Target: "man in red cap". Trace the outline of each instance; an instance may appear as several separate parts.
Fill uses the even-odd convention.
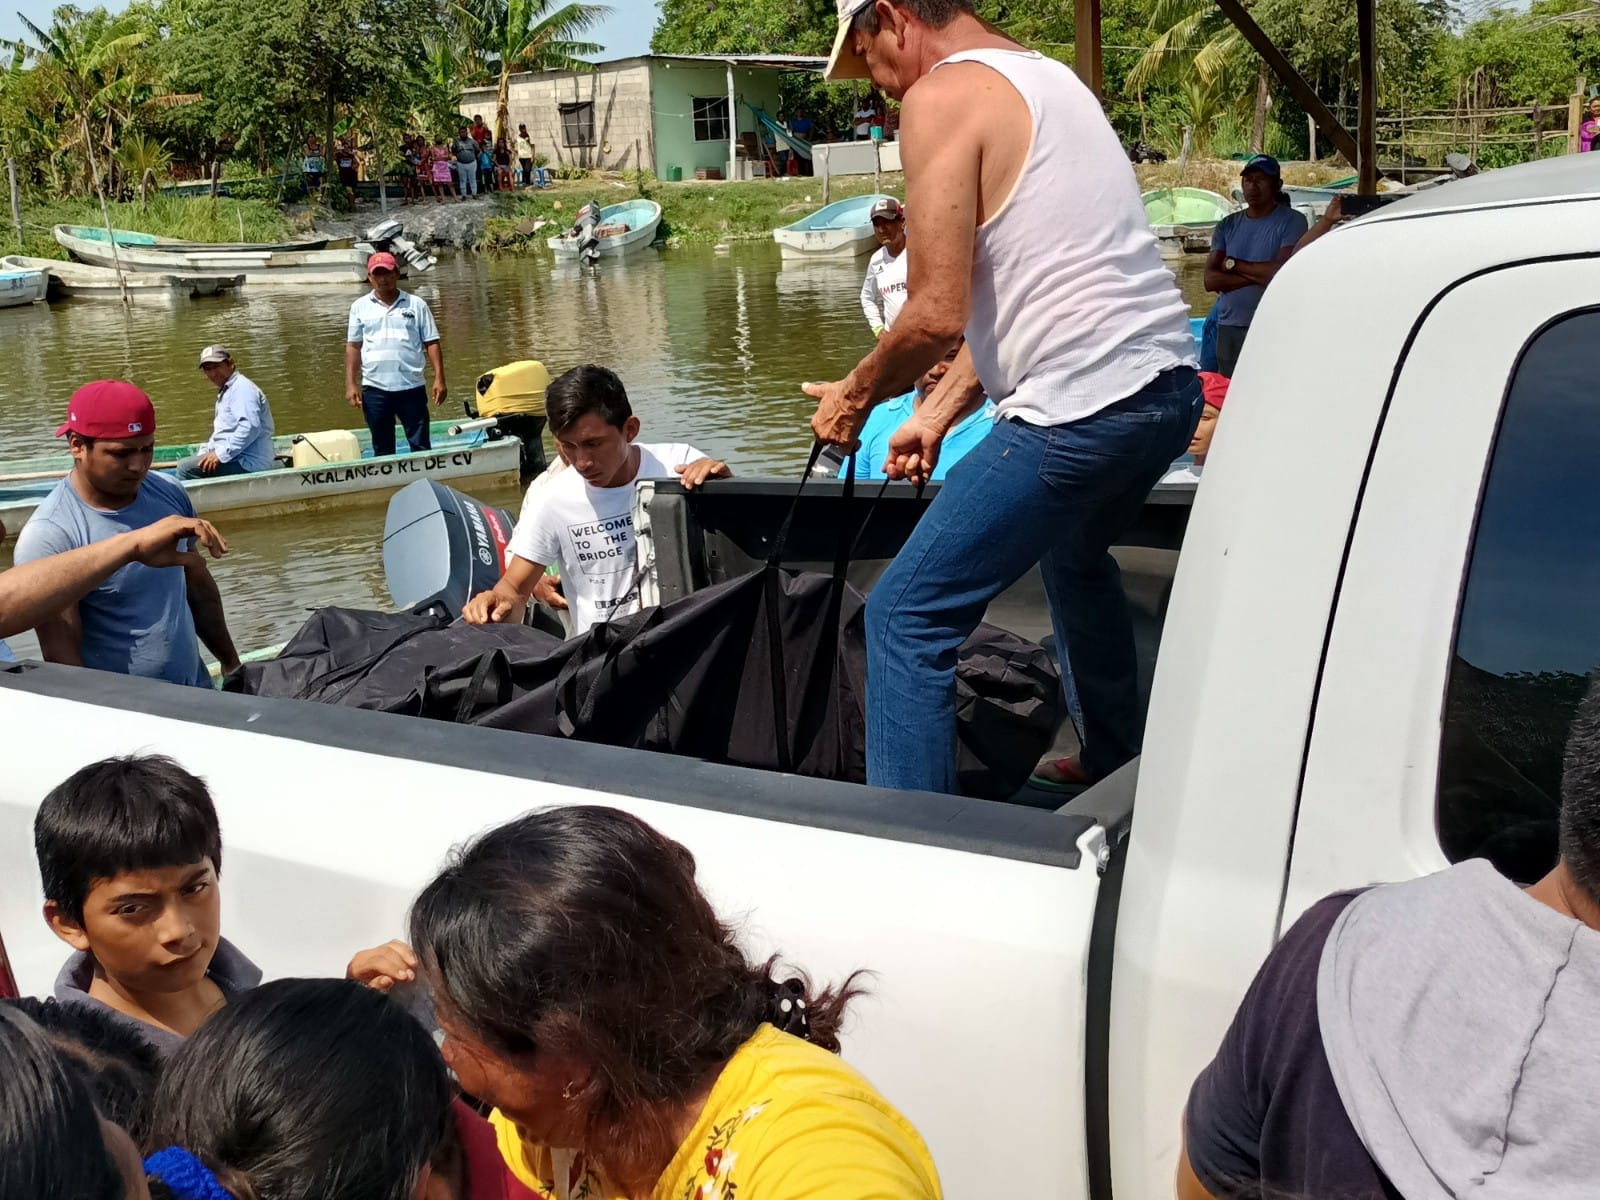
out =
[[[354,302],[349,313],[346,352],[346,392],[349,405],[361,408],[370,431],[374,456],[395,454],[394,421],[402,423],[411,452],[424,451],[431,446],[423,370],[425,360],[433,372],[432,398],[435,406],[442,406],[447,395],[438,329],[427,302],[400,290],[394,255],[381,251],[368,258],[368,274],[373,291]]]
[[[48,661],[207,687],[212,686],[198,647],[202,640],[227,672],[239,664],[226,623],[220,592],[203,559],[185,554],[180,565],[158,566],[135,560],[115,571],[103,583],[37,627],[41,651]],[[19,534],[14,560],[19,566],[150,526],[172,516],[193,519],[197,514],[180,484],[151,470],[156,415],[149,397],[129,382],[106,380],[85,384],[70,397],[68,416],[55,435],[67,437],[75,467],[42,502]]]

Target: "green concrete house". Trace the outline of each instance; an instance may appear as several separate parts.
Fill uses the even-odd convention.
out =
[[[796,71],[818,72],[826,64],[823,58],[780,55],[734,56],[647,55],[600,63],[588,72],[551,71],[512,75],[509,86],[510,134],[525,123],[538,153],[547,157],[550,164],[624,170],[646,167],[664,179],[693,179],[697,170],[719,170],[725,178],[747,178],[760,174],[760,156],[749,157],[745,135],[759,136],[757,121],[747,104],[776,115],[782,75]],[[465,90],[460,110],[467,115],[483,114],[492,125],[496,98],[495,87]]]

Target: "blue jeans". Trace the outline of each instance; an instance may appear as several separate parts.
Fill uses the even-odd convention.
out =
[[[219,463],[215,470],[208,474],[199,470],[201,455],[193,455],[180,460],[175,466],[176,475],[179,480],[218,478],[249,473],[237,459]]]
[[[459,194],[463,196],[478,195],[478,163],[463,163],[457,162],[457,180]]]
[[[396,451],[394,423],[397,418],[403,427],[411,452],[431,449],[427,391],[423,386],[394,392],[365,385],[362,390],[362,411],[370,432],[374,456],[393,455]]]
[[[1005,419],[955,466],[895,560],[869,594],[867,605],[867,772],[870,785],[955,793],[955,672],[958,648],[980,622],[990,601],[1039,563],[1056,636],[1065,699],[1082,742],[1084,767],[1094,777],[1102,777],[1138,754],[1142,734],[1132,622],[1118,565],[1108,550],[1134,523],[1150,490],[1190,440],[1202,408],[1201,389],[1193,369],[1174,368],[1126,399],[1077,422],[1048,428]]]

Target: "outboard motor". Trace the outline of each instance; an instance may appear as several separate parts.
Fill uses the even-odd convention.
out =
[[[579,210],[571,233],[579,243],[579,261],[591,263],[598,261],[598,238],[595,232],[601,222],[601,211],[597,201],[591,199]]]
[[[429,270],[435,265],[437,259],[403,236],[404,230],[402,223],[392,218],[378,223],[367,230],[363,239],[355,243],[355,248],[368,255],[380,251],[392,253],[402,260],[413,270],[419,273]]]
[[[504,365],[480,376],[476,384],[475,397],[464,405],[470,417],[494,419],[500,432],[520,439],[522,448],[520,462],[523,483],[545,472],[548,465],[542,439],[546,422],[545,391],[550,382],[550,374],[542,363],[535,360],[523,360]]]
[[[404,610],[456,619],[469,598],[494,586],[501,576],[514,519],[508,511],[490,506],[432,480],[419,480],[397,491],[388,504],[383,540],[384,575],[393,602]]]

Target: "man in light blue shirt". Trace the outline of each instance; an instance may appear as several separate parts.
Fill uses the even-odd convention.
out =
[[[225,672],[239,666],[216,582],[199,556],[156,566],[130,561],[66,609],[37,625],[40,650],[47,661],[203,687],[212,687],[199,647],[202,641],[216,654]],[[125,381],[99,381],[82,386],[71,398],[67,420],[56,433],[68,436],[75,467],[42,501],[18,537],[13,561],[19,566],[151,526],[170,516],[193,519],[196,514],[181,484],[150,470],[154,445],[155,413],[147,395]]]
[[[200,367],[210,382],[218,389],[212,435],[195,454],[180,461],[175,472],[180,480],[237,475],[265,470],[274,465],[273,418],[264,394],[254,383],[237,370],[226,347],[216,343],[201,351]]]
[[[368,259],[368,276],[374,290],[351,305],[347,330],[346,361],[346,392],[349,405],[361,408],[370,431],[374,457],[395,454],[394,421],[402,423],[411,452],[424,451],[431,447],[423,369],[425,360],[433,373],[433,405],[442,407],[447,395],[438,329],[427,302],[399,290],[396,260],[392,254],[380,251]]]
[[[1225,376],[1232,377],[1249,327],[1264,291],[1282,265],[1287,262],[1300,238],[1307,232],[1307,218],[1282,201],[1281,169],[1276,159],[1263,153],[1246,161],[1241,174],[1241,189],[1248,207],[1221,220],[1214,230],[1211,251],[1205,267],[1204,287],[1220,295],[1217,302],[1216,371]]]
[[[913,391],[880,403],[872,409],[860,435],[860,447],[857,453],[857,479],[882,480],[887,477],[883,467],[889,455],[889,442],[894,433],[913,413],[944,377],[962,344],[958,342],[945,358],[922,376]],[[993,426],[995,406],[986,400],[980,407],[953,426],[944,437],[937,463],[928,478],[941,481],[954,465],[989,434]],[[840,478],[849,469],[847,460],[840,468]]]

